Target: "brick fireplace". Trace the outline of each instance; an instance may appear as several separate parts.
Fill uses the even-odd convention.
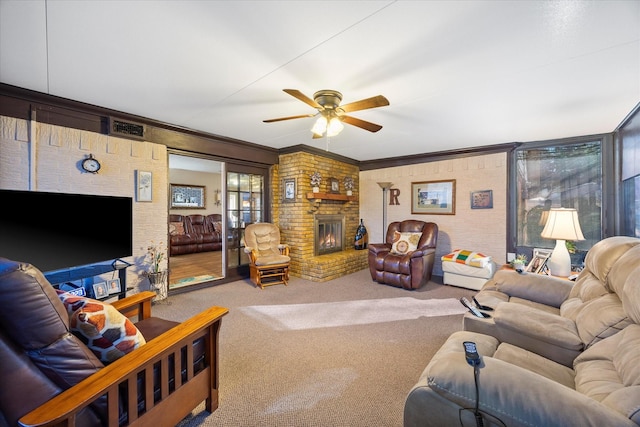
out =
[[[366,250],[354,250],[353,239],[359,220],[358,186],[359,180],[359,168],[348,159],[343,160],[334,158],[328,152],[327,156],[305,152],[280,154],[279,163],[273,170],[272,176],[273,202],[273,221],[280,226],[282,241],[290,246],[290,275],[318,282],[324,282],[368,267]],[[329,251],[325,250],[318,252],[315,246],[319,238],[316,234],[317,218],[324,219],[340,218],[342,249],[331,247]],[[282,180],[295,178],[296,186],[295,199],[286,201],[282,196]],[[315,196],[312,192],[309,177],[315,171],[320,172],[323,178],[319,195]],[[347,198],[343,183],[345,176],[351,176],[355,182],[354,195]],[[340,182],[338,194],[332,193],[328,187],[329,178],[336,178]],[[325,246],[335,246],[337,238],[324,236]],[[325,222],[324,231],[329,230]]]
[[[346,246],[345,227],[345,215],[314,215],[314,256],[323,255],[336,252],[340,252],[344,250]]]

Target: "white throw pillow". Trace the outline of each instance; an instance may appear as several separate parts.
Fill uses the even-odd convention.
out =
[[[416,250],[419,241],[421,237],[422,233],[418,232],[399,232],[395,231],[394,234],[393,242],[391,250],[392,253],[397,254],[403,255]]]

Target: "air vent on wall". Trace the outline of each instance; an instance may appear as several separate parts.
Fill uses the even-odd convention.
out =
[[[110,118],[109,134],[112,135],[141,140],[144,139],[145,127],[141,124],[130,122],[125,121],[113,118]]]

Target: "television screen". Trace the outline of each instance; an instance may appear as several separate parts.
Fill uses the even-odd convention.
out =
[[[32,191],[0,190],[0,198],[2,205],[0,212],[0,256],[16,261],[27,262],[33,265],[43,272],[54,271],[115,260],[132,255],[132,197],[102,196]]]

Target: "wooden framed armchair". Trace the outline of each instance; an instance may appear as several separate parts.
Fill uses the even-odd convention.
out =
[[[281,284],[287,285],[290,259],[289,254],[289,247],[285,244],[281,244],[280,239],[280,230],[276,225],[269,223],[255,223],[247,226],[244,233],[244,251],[250,256],[250,280],[262,289],[266,286]]]
[[[229,310],[214,306],[181,323],[151,317],[151,301],[157,295],[153,292],[141,292],[110,304],[93,300],[86,301],[82,312],[83,320],[98,313],[97,324],[108,325],[103,335],[89,341],[72,333],[73,317],[58,293],[37,268],[30,265],[0,258],[0,381],[3,385],[0,391],[0,425],[21,426],[158,426],[174,426],[203,401],[208,412],[218,408],[218,339],[221,319]],[[122,333],[115,335],[116,325],[114,318],[136,320],[136,323],[124,321],[126,336],[141,334],[144,340],[124,350],[125,354],[109,362],[104,362],[94,348],[115,337],[122,338]],[[99,305],[105,310],[100,313],[93,308]]]
[[[389,224],[384,243],[369,244],[368,251],[368,263],[372,279],[378,282],[410,290],[418,289],[426,284],[430,280],[435,260],[435,253],[438,235],[438,227],[435,223],[416,220],[406,220],[399,222],[393,222]]]

